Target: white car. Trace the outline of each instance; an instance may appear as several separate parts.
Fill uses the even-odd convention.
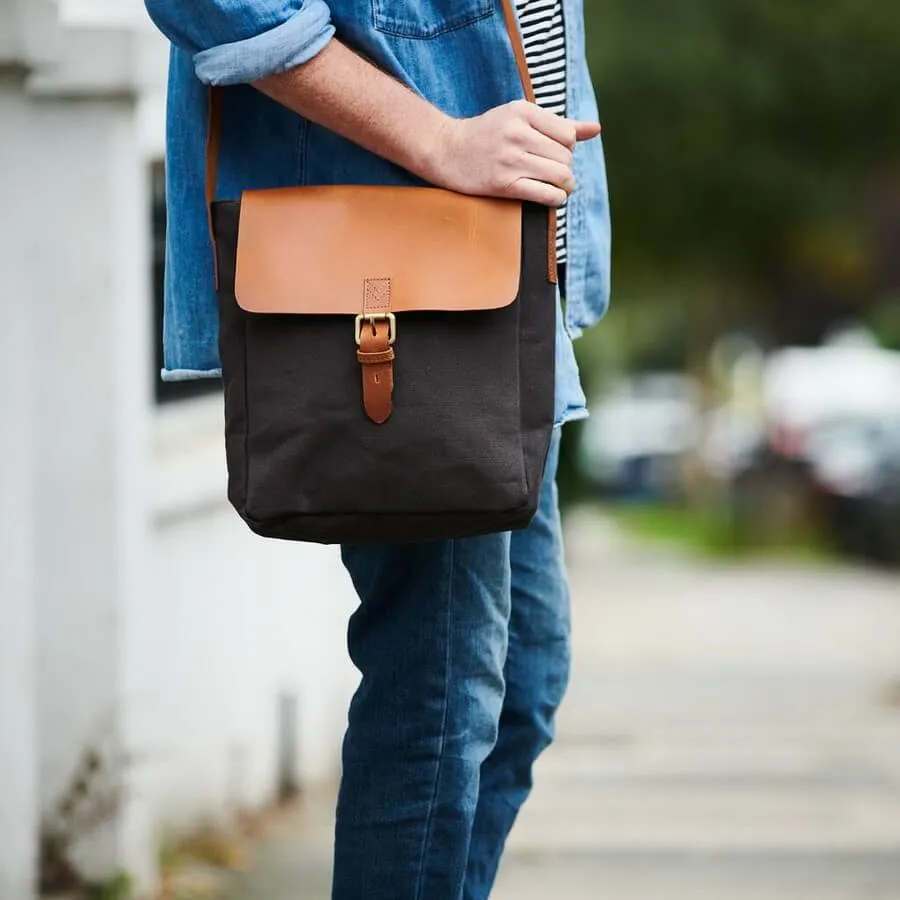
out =
[[[640,495],[667,496],[676,490],[677,472],[684,455],[697,445],[700,426],[699,390],[692,379],[676,373],[658,372],[623,379],[591,406],[591,416],[585,426],[578,452],[580,468],[589,481],[604,492],[629,496]]]

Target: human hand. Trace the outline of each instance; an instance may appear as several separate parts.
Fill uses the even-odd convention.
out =
[[[470,118],[446,118],[434,136],[433,148],[425,165],[425,177],[436,185],[469,194],[524,200],[552,207],[562,206],[576,187],[571,165],[576,142],[592,139],[600,134],[601,128],[598,123],[577,121],[561,117],[524,100],[518,100],[495,108],[482,115]]]

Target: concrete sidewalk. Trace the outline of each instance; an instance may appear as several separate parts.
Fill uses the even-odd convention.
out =
[[[891,702],[900,672],[900,579],[861,570],[759,564],[713,565],[664,554],[623,540],[601,520],[583,516],[569,522],[569,548],[576,619],[576,664],[573,685],[560,719],[559,741],[540,763],[536,791],[512,837],[494,900],[664,900],[900,900],[900,712]],[[254,871],[233,880],[227,900],[328,900],[332,795],[311,798],[260,846]]]

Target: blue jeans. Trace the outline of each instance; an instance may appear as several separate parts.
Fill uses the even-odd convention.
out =
[[[532,787],[532,764],[552,740],[554,716],[568,683],[570,664],[570,616],[555,479],[559,448],[558,428],[549,456],[539,513],[527,531],[416,545],[344,546],[343,559],[362,601],[349,626],[349,650],[363,678],[351,705],[343,756],[343,774],[337,814],[333,900],[486,900],[491,891],[506,839]]]

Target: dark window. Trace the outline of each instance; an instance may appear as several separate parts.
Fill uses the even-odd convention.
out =
[[[153,164],[151,176],[152,204],[152,283],[154,306],[154,367],[152,375],[157,403],[165,403],[220,391],[221,385],[219,379],[204,379],[180,382],[164,382],[159,375],[163,365],[163,343],[162,339],[166,226],[165,172],[162,163]]]

